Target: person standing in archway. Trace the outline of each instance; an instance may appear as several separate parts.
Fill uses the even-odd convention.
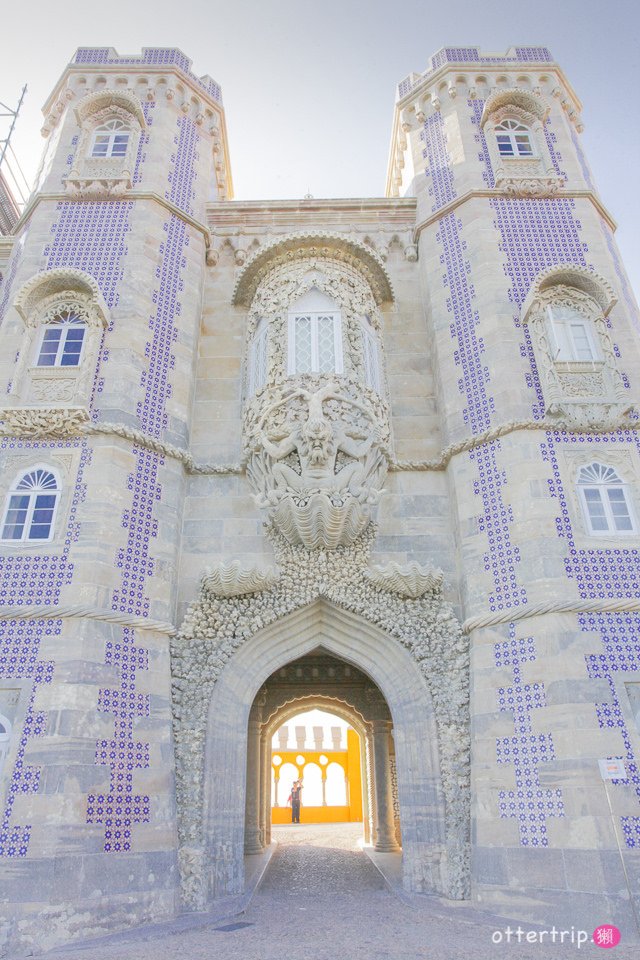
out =
[[[291,791],[287,803],[291,803],[292,813],[292,823],[300,823],[300,810],[301,802],[302,780],[297,780],[292,783]]]

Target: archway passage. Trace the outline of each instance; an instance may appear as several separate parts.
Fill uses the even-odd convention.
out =
[[[296,819],[303,823],[361,823],[363,819],[362,788],[362,752],[359,735],[345,720],[325,711],[315,709],[297,714],[278,728],[272,740],[271,759],[271,825],[283,825]],[[293,804],[292,784],[301,779],[301,804]]]
[[[245,854],[259,854],[271,840],[272,810],[271,806],[272,742],[275,732],[296,715],[315,708],[331,713],[351,726],[358,738],[359,782],[363,811],[365,842],[372,842],[378,852],[394,852],[400,849],[399,807],[395,785],[395,753],[392,734],[392,720],[388,705],[379,688],[367,674],[320,647],[282,667],[269,677],[255,698],[249,717],[247,749],[247,779],[245,832]],[[303,778],[306,765],[302,744],[287,759],[289,768]],[[306,822],[314,821],[310,807]],[[321,810],[315,809],[315,816],[322,821]],[[330,752],[318,754],[329,761]]]
[[[203,828],[204,838],[203,879],[208,900],[245,891],[244,849],[261,849],[270,839],[268,767],[269,736],[306,704],[343,716],[364,737],[366,724],[372,724],[371,748],[368,754],[368,784],[375,784],[377,769],[387,786],[374,792],[375,799],[364,819],[373,819],[370,841],[397,851],[393,817],[391,751],[395,747],[399,809],[402,828],[402,881],[408,891],[446,893],[445,818],[434,704],[416,661],[403,646],[365,618],[322,598],[269,623],[237,649],[215,684],[209,704],[205,751]],[[332,690],[326,677],[323,684],[307,689],[311,699],[304,701],[300,691],[288,686],[280,672],[303,671],[294,679],[299,682],[308,668],[312,680],[315,656],[335,658],[353,690],[361,689],[363,713],[344,695],[350,685],[336,680]],[[277,700],[268,706],[268,680],[274,676],[282,686]],[[185,795],[185,819],[191,814],[190,795]],[[381,710],[375,717],[369,713],[375,703]]]

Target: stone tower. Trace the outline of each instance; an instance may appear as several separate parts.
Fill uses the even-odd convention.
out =
[[[398,87],[386,199],[233,201],[221,90],[177,49],[150,49],[126,58],[107,48],[79,50],[45,107],[47,146],[34,195],[13,236],[0,246],[3,385],[1,457],[0,868],[12,903],[0,932],[12,949],[41,948],[211,907],[217,898],[245,895],[245,858],[270,848],[270,738],[303,707],[328,709],[355,727],[363,747],[364,838],[401,859],[405,889],[483,903],[506,917],[590,929],[598,917],[633,937],[640,871],[638,551],[640,531],[637,311],[613,240],[614,223],[598,197],[580,147],[580,103],[547,49],[527,46],[496,57],[471,48],[446,48]]]

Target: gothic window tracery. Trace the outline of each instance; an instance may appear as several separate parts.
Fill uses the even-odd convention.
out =
[[[614,467],[596,461],[578,470],[578,489],[588,531],[594,535],[611,533],[626,534],[634,533],[636,529],[635,520],[625,484]]]
[[[19,475],[7,497],[2,526],[2,541],[46,541],[51,540],[54,520],[59,496],[59,483],[55,473],[48,466],[38,466]]]

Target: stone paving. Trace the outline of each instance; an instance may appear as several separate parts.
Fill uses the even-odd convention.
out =
[[[357,824],[301,825],[273,828],[278,845],[264,878],[244,914],[202,928],[179,932],[129,935],[127,939],[50,954],[56,960],[245,960],[459,960],[559,960],[608,956],[615,960],[637,960],[640,948],[621,944],[608,952],[587,943],[579,949],[576,944],[494,944],[492,934],[507,927],[508,921],[477,912],[466,906],[427,897],[398,897],[388,889],[387,884],[369,858],[357,847],[362,828]]]

